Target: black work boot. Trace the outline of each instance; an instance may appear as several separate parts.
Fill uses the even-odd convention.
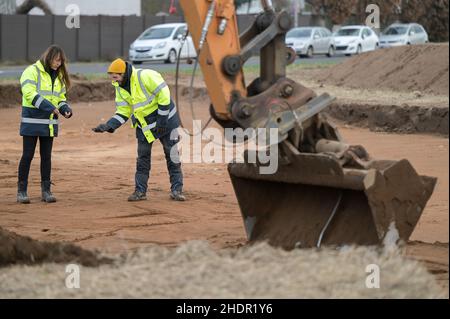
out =
[[[146,194],[138,191],[135,191],[133,194],[128,197],[128,201],[133,202],[138,201],[147,200]]]
[[[17,202],[23,204],[29,204],[30,202],[29,198],[27,194],[27,182],[23,181],[22,181],[18,182],[18,183]]]
[[[51,192],[51,181],[42,181],[41,183],[42,197],[42,201],[48,203],[52,203],[56,202],[56,199]]]

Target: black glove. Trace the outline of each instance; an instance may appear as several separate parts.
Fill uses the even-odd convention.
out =
[[[168,117],[166,116],[162,116],[158,115],[157,117],[156,126],[156,134],[157,132],[158,136],[161,136],[167,133],[168,129]]]
[[[72,110],[68,104],[64,102],[61,102],[60,105],[61,105],[59,109],[60,114],[64,116],[64,117],[68,119],[72,117],[73,113]],[[70,114],[67,117],[66,113]]]
[[[114,129],[112,128],[107,124],[101,124],[91,130],[95,131],[93,132],[100,133],[106,132],[113,133],[114,131]]]
[[[156,132],[158,136],[162,136],[165,135],[168,129],[167,127],[156,127]]]
[[[63,114],[65,118],[69,119],[73,116],[73,112],[71,111],[68,112],[69,114],[67,117],[65,113]]]

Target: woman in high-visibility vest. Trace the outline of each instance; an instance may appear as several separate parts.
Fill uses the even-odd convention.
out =
[[[27,194],[27,189],[30,167],[38,140],[39,139],[41,163],[40,167],[41,179],[42,201],[49,203],[55,202],[56,199],[51,192],[51,157],[53,140],[58,134],[59,114],[69,119],[72,115],[72,111],[66,101],[66,93],[70,86],[70,80],[66,64],[67,59],[63,49],[53,44],[44,52],[39,60],[25,69],[20,79],[22,98],[22,113],[20,129],[20,134],[23,138],[23,151],[18,170],[18,185],[17,202],[26,204],[31,203]]]

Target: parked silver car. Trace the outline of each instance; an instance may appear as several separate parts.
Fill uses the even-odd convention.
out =
[[[169,24],[165,24],[155,25],[145,31],[130,45],[129,54],[129,58],[133,64],[140,64],[147,61],[164,61],[167,63],[175,63],[177,60],[177,55],[181,47],[183,37],[186,33],[187,27],[187,23],[173,23]],[[188,36],[185,43],[182,48],[180,55],[180,59],[188,59],[196,57],[196,51],[191,37]]]
[[[412,23],[408,24],[392,24],[381,34],[380,39],[380,47],[384,48],[396,46],[418,44],[423,44],[429,41],[428,35],[424,28],[420,25],[416,23]]]
[[[370,28],[366,26],[362,25],[355,25],[351,26],[345,26],[339,29],[334,35],[334,42],[336,47],[336,53],[341,54],[345,54],[346,56],[350,56],[353,54],[360,54],[364,52],[372,51],[378,49],[379,45],[379,39],[376,33]]]
[[[297,55],[302,56],[311,57],[316,54],[325,54],[330,57],[334,55],[335,49],[332,33],[328,29],[321,27],[298,27],[300,28],[295,28],[289,31],[286,36],[286,45],[292,48],[296,51]]]

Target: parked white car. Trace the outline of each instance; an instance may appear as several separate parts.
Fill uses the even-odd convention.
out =
[[[164,61],[167,63],[175,63],[181,46],[182,40],[186,33],[187,27],[187,23],[173,23],[169,24],[162,24],[153,26],[146,30],[130,45],[129,54],[129,58],[132,63],[137,64],[148,61]],[[180,54],[182,59],[195,58],[196,56],[196,51],[191,37],[188,36]]]
[[[295,28],[289,31],[286,36],[286,45],[292,48],[296,51],[297,55],[302,56],[311,57],[316,54],[325,54],[331,58],[335,53],[334,42],[332,34],[328,29],[321,27],[298,27],[300,28]]]
[[[408,24],[392,24],[381,34],[380,39],[380,47],[385,48],[404,45],[423,44],[428,42],[429,38],[427,33],[421,25],[414,23]]]
[[[379,48],[379,39],[377,34],[367,26],[346,26],[339,29],[334,35],[334,41],[335,45],[336,53],[344,54],[348,56],[355,54],[359,54],[363,52],[371,51],[375,50]]]

